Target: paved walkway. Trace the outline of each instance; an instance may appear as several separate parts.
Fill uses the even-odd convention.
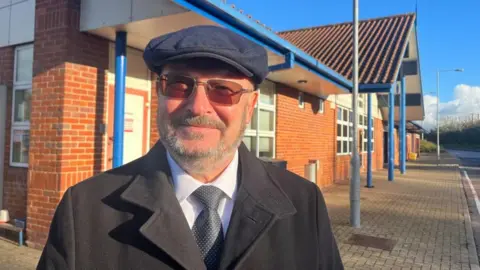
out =
[[[409,163],[406,175],[400,175],[397,171],[393,182],[387,181],[387,170],[374,173],[374,189],[363,188],[366,180],[362,179],[361,198],[361,228],[355,229],[349,225],[349,188],[348,183],[336,186],[324,192],[338,243],[346,269],[478,269],[478,261],[471,231],[470,218],[459,171],[454,159],[444,155],[442,159],[444,164],[437,167],[435,158],[425,157],[415,163]],[[356,240],[366,235],[385,239],[371,238],[352,244],[352,235],[356,235]],[[375,243],[377,248],[371,248]]]
[[[24,246],[20,248],[16,243],[8,241],[3,238],[0,241],[0,270],[30,270],[35,269],[36,264],[40,256],[40,251],[30,248]]]
[[[335,233],[346,269],[479,269],[471,230],[470,219],[458,167],[450,164],[456,161],[445,156],[441,167],[432,164],[433,158],[425,157],[414,164],[409,164],[406,176],[396,173],[394,182],[387,182],[387,171],[383,170],[374,174],[374,188],[370,189],[364,188],[365,179],[362,179],[361,198],[361,228],[355,229],[349,225],[349,183],[341,183],[324,191]],[[13,244],[0,240],[0,269],[34,269],[40,253],[27,247],[20,248]],[[369,235],[373,238],[364,238]]]

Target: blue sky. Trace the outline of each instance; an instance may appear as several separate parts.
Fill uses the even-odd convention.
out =
[[[436,69],[465,68],[464,73],[441,73],[441,80],[440,100],[443,105],[465,97],[458,97],[462,94],[455,94],[455,88],[462,84],[475,89],[471,91],[456,91],[466,94],[478,93],[478,100],[480,104],[480,23],[479,19],[480,5],[480,0],[418,0],[418,28],[421,68],[424,93],[436,91]],[[276,31],[351,21],[353,17],[352,8],[353,4],[352,0],[254,0],[228,0],[246,13],[251,15]],[[359,0],[360,6],[360,19],[380,17],[411,12],[415,12],[416,0]],[[442,116],[450,114],[459,109],[444,109]]]

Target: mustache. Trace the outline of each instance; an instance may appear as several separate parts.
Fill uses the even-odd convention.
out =
[[[179,116],[171,119],[171,121],[172,125],[176,128],[180,126],[196,126],[210,128],[218,129],[222,131],[226,129],[226,125],[222,122],[217,120],[212,119],[206,116],[194,116],[189,115],[185,116]]]

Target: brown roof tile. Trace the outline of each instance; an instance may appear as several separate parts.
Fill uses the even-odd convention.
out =
[[[396,80],[394,77],[403,57],[402,52],[408,41],[408,36],[415,20],[415,13],[406,14],[365,20],[360,21],[359,26],[359,82],[362,84],[373,84],[392,83]],[[353,35],[352,22],[346,23],[279,32],[278,35],[312,56],[328,67],[339,73],[347,79],[352,81],[352,61]]]

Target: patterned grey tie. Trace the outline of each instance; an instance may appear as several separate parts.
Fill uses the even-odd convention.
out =
[[[208,270],[218,269],[223,245],[223,231],[221,219],[217,211],[221,199],[225,196],[222,190],[213,186],[200,186],[193,194],[204,206],[204,208],[197,218],[192,229],[193,233],[201,252]]]

